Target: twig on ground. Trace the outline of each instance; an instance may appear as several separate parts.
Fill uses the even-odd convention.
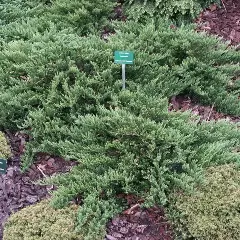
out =
[[[129,214],[127,215],[131,214],[131,212],[141,206],[140,205],[139,203],[132,206],[132,207],[125,211],[125,214]]]
[[[224,1],[225,0],[221,0],[222,3],[225,10],[226,11],[227,11]]]
[[[211,117],[214,106],[214,103],[211,108],[208,116],[206,120],[207,121],[209,121],[210,117]]]
[[[38,165],[37,167],[38,169],[45,178],[47,178],[47,176]]]
[[[4,195],[6,200],[8,200],[8,195],[6,191],[6,187],[4,178],[1,176],[0,177],[0,187],[2,188],[3,194]]]

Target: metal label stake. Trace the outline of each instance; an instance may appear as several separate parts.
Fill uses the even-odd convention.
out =
[[[125,89],[126,87],[126,64],[122,64],[122,88]]]
[[[129,51],[115,51],[114,54],[114,62],[117,64],[121,64],[122,66],[122,89],[125,89],[126,87],[126,64],[133,64],[134,60],[134,56],[133,52]]]

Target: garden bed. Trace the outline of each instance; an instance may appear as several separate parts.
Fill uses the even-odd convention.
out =
[[[77,161],[65,161],[62,157],[57,157],[48,153],[38,153],[36,156],[36,160],[25,173],[20,172],[21,158],[22,155],[25,151],[25,143],[29,141],[28,136],[22,133],[12,134],[9,130],[7,134],[12,150],[12,157],[9,159],[7,173],[4,175],[0,176],[0,223],[2,227],[0,227],[0,240],[2,237],[3,225],[11,214],[27,206],[32,205],[49,197],[51,192],[57,189],[54,185],[43,186],[33,183],[39,180],[44,179],[49,176],[54,176],[61,173],[69,172],[73,167],[77,165]],[[106,240],[169,240],[173,239],[173,229],[166,216],[165,208],[159,206],[150,208],[140,208],[139,205],[142,201],[128,194],[121,197],[128,203],[125,204],[126,210],[109,221],[107,225],[107,233],[105,237]],[[206,31],[210,34],[221,36],[224,41],[229,41],[227,47],[231,45],[238,45],[240,42],[240,3],[236,0],[223,0],[224,5],[221,9],[215,5],[211,5],[209,8],[202,12],[196,21],[198,25],[197,31]],[[76,112],[78,108],[73,110],[68,106],[63,104],[70,104],[67,101],[62,104],[58,98],[58,94],[54,95],[55,88],[61,93],[66,91],[66,95],[70,92],[67,83],[60,85],[57,81],[61,81],[61,76],[56,75],[56,85],[49,86],[54,91],[49,93],[52,94],[52,98],[48,98],[48,107],[44,106],[48,110],[48,108],[51,104],[52,99],[56,98],[59,103],[57,107],[62,110],[63,116],[55,109],[46,113],[47,117],[39,111],[36,115],[30,116],[28,120],[37,129],[41,127],[47,132],[52,128],[44,125],[46,118],[51,124],[51,116],[57,115],[60,125],[59,129],[56,129],[54,134],[58,135],[59,132],[63,133],[64,137],[67,136],[65,140],[60,139],[55,141],[55,145],[50,145],[42,140],[41,131],[39,131],[39,145],[44,146],[48,149],[52,150],[53,146],[59,151],[60,147],[56,144],[60,143],[64,145],[61,150],[64,152],[66,141],[72,152],[76,149],[72,146],[67,135],[71,125],[67,125],[68,116],[71,122],[73,120],[69,117]],[[176,111],[190,111],[194,114],[200,117],[199,124],[203,121],[217,121],[223,119],[230,121],[228,122],[238,123],[240,120],[240,116],[233,116],[226,113],[220,113],[215,105],[215,103],[203,105],[197,99],[184,94],[180,94],[172,97],[170,97],[169,105],[169,111],[173,112]],[[99,111],[102,115],[101,117],[107,121],[112,117],[121,124],[120,118],[117,116],[111,116],[112,112],[106,114],[94,108],[97,106],[96,102],[98,101],[107,109],[115,109],[117,100],[120,100],[109,95],[104,95],[105,92],[101,89],[102,85],[93,78],[91,80],[89,85],[92,89],[91,93],[87,92],[83,92],[80,100],[81,104],[77,103],[83,108],[83,115],[86,114],[84,111],[91,113],[96,117],[95,112]],[[110,139],[108,143],[109,147],[108,157],[115,157],[120,153],[114,149],[116,148],[121,140],[124,143],[128,146],[136,141],[136,147],[138,140],[141,144],[141,139],[137,139],[137,134],[133,133],[124,135],[125,133],[119,130],[123,137],[119,137],[119,133],[117,132],[114,140],[111,141],[110,134],[101,133],[106,139]],[[86,79],[87,84],[83,81],[83,83],[87,85],[89,80],[87,77],[91,77],[94,66],[91,63],[91,57],[95,55],[91,53],[90,60],[88,60],[82,65],[78,63],[77,67],[64,65],[65,63],[61,63],[58,67],[63,64],[65,68],[69,68],[67,78],[71,85],[75,80],[75,74],[81,72],[86,72]],[[129,100],[130,96],[124,94],[120,96],[123,103],[121,107],[126,109],[130,112],[128,104],[135,108],[137,105]],[[99,124],[100,133],[105,122],[101,118],[91,119],[89,116],[89,124],[85,125],[87,131],[92,125],[94,130],[89,131],[89,136],[94,133],[96,125],[92,123],[96,120],[103,121],[101,126]],[[122,21],[126,21],[126,17],[123,13],[122,6],[115,7],[114,19],[117,19]],[[85,170],[89,170],[89,174],[93,172],[98,168],[101,173],[101,166],[102,162],[95,162],[96,166],[90,164]],[[84,200],[80,194],[78,197],[70,197],[71,201],[78,205],[82,205]],[[32,81],[27,74],[21,72],[20,80],[30,83]],[[101,69],[102,65],[98,63],[99,67],[104,78],[111,81],[111,75]],[[110,28],[106,27],[102,33],[102,37],[107,40],[109,36]],[[103,46],[93,41],[96,45],[96,56],[101,53],[102,49],[98,46]],[[129,123],[133,124],[134,127],[141,123],[139,120],[135,122],[129,117]],[[169,144],[166,149],[172,154],[174,147],[174,145]],[[43,95],[39,89],[39,93],[38,91],[41,100],[47,98],[49,94]],[[183,54],[183,63],[185,59],[185,48],[179,50],[180,54]],[[154,113],[146,111],[154,107],[150,104],[150,108],[145,111],[150,115],[155,117],[156,110]],[[173,32],[177,27],[175,25],[169,25],[169,27]],[[55,67],[50,66],[50,75],[55,71]],[[98,92],[103,96],[93,95],[100,89],[104,92]],[[112,67],[112,72],[116,75],[117,72],[116,68]],[[39,117],[39,125],[35,121],[34,117]],[[78,134],[73,131],[74,134],[71,132],[77,140]],[[143,143],[142,146],[141,151],[145,152],[145,147]],[[60,38],[65,37],[64,30],[61,34]],[[123,120],[125,116],[125,112],[121,112],[117,114],[123,114]],[[69,200],[66,193],[64,201]],[[74,119],[78,125],[79,123],[77,117]],[[69,49],[73,50],[75,46],[70,46]],[[76,90],[82,93],[82,89],[80,88]],[[88,59],[88,53],[82,52],[83,55],[85,53]],[[232,81],[239,81],[235,77]],[[83,103],[81,101],[86,101],[86,107]],[[162,58],[158,59],[161,65]],[[138,73],[139,69],[135,70],[135,74]],[[175,172],[174,165],[171,171]],[[178,127],[177,121],[173,123]],[[148,135],[143,135],[148,140]],[[143,153],[138,153],[142,158]],[[181,65],[176,61],[175,65]],[[114,86],[114,92],[118,87]],[[146,92],[138,92],[144,95]],[[136,101],[140,101],[135,95]],[[131,43],[131,36],[125,35],[129,37]],[[206,85],[207,90],[211,88]],[[127,142],[131,136],[132,140]],[[61,128],[61,123],[65,127]],[[117,126],[113,129],[117,131]],[[57,59],[56,62],[50,64],[57,64]],[[146,163],[145,168],[149,167]],[[182,34],[179,39],[184,42],[181,38]],[[68,57],[68,48],[66,51]],[[179,75],[181,80],[181,71]],[[112,126],[110,121],[108,125]],[[51,138],[46,140],[50,142]],[[88,144],[86,148],[82,150],[87,150]],[[102,146],[98,145],[100,150]],[[42,67],[45,68],[44,62]],[[84,27],[84,35],[86,30]],[[37,78],[42,79],[38,75]],[[77,127],[81,128],[81,124]],[[208,127],[204,130],[208,131]],[[31,132],[31,128],[27,130]],[[84,157],[88,157],[87,153]],[[86,178],[88,182],[90,178]],[[106,193],[102,193],[103,197]],[[28,99],[28,94],[25,99]],[[99,137],[99,142],[102,141]],[[73,36],[74,42],[76,40]],[[143,109],[143,116],[145,113]],[[169,117],[170,121],[173,119]],[[136,126],[136,133],[138,130]],[[106,20],[104,17],[103,22]],[[56,37],[57,41],[59,36]],[[182,128],[178,131],[181,132]],[[80,153],[79,156],[83,157]],[[68,38],[64,39],[68,41]],[[179,47],[177,44],[175,47]],[[238,46],[236,50],[239,50]],[[223,69],[225,66],[223,63]],[[134,83],[132,83],[134,89]],[[87,135],[85,136],[87,141]],[[76,178],[79,176],[73,176]],[[152,100],[153,98],[148,98]],[[28,108],[28,103],[26,105]],[[138,118],[134,115],[136,119]],[[79,143],[79,148],[81,147]],[[95,148],[93,152],[95,153]],[[146,121],[150,125],[150,123]]]
[[[198,30],[202,31],[206,31],[210,33],[218,36],[221,37],[226,40],[229,41],[229,45],[233,44],[237,46],[240,42],[240,2],[237,0],[223,0],[222,2],[224,5],[220,8],[216,6],[218,5],[213,5],[209,8],[202,12],[196,22],[198,25]]]
[[[60,158],[56,157],[52,157],[46,154],[39,154],[36,161],[30,168],[27,172],[23,173],[20,170],[20,160],[23,146],[23,142],[27,135],[22,135],[21,133],[15,134],[8,133],[8,138],[11,145],[12,153],[12,157],[8,161],[8,166],[7,173],[0,176],[0,238],[2,240],[3,226],[6,221],[11,214],[25,207],[36,203],[50,196],[49,191],[54,191],[54,186],[41,186],[35,183],[36,181],[46,177],[47,176],[51,176],[58,173],[63,173],[69,171],[74,164],[76,163],[72,162],[67,162]]]

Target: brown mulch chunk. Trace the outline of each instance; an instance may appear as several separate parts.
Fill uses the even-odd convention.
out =
[[[225,40],[229,40],[230,41],[230,45],[236,45],[240,43],[240,1],[238,0],[222,0],[223,3],[221,8],[214,4],[209,7],[209,8],[202,12],[196,22],[198,25],[198,31],[206,31],[211,34],[217,35],[224,38]]]
[[[163,209],[155,207],[146,209],[140,209],[139,207],[129,214],[128,213],[124,213],[113,219],[108,225],[107,236],[106,234],[105,240],[173,240],[172,234],[172,230],[170,225],[167,221]]]
[[[180,111],[184,112],[185,111],[189,111],[195,115],[200,116],[200,121],[217,121],[221,119],[224,119],[230,122],[231,122],[235,123],[240,122],[240,117],[227,115],[227,114],[220,113],[215,109],[214,105],[210,106],[204,106],[198,103],[197,99],[192,99],[188,96],[184,95],[177,95],[179,96],[175,96],[170,99],[170,104],[169,111]]]
[[[57,173],[61,172],[68,172],[75,163],[73,162],[67,162],[60,158],[54,157],[44,154],[39,154],[36,161],[26,173],[21,173],[20,168],[20,156],[22,152],[22,145],[26,136],[22,136],[21,134],[15,135],[8,133],[9,143],[10,141],[11,145],[13,156],[8,162],[8,166],[7,173],[0,176],[0,240],[2,239],[3,230],[3,226],[6,221],[11,214],[25,207],[36,203],[50,196],[49,191],[55,188],[52,186],[41,186],[34,184],[33,180],[34,181],[41,179],[46,176],[50,176]]]

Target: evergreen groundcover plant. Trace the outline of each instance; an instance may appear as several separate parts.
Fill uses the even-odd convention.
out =
[[[129,19],[135,19],[135,21],[143,22],[150,18],[165,18],[170,19],[175,22],[179,24],[184,21],[189,23],[192,19],[196,18],[199,13],[205,8],[209,6],[213,3],[219,4],[222,1],[214,0],[216,1],[208,0],[124,0],[125,11]]]
[[[233,48],[226,49],[226,45],[214,38],[207,37],[203,34],[196,33],[187,27],[183,27],[176,30],[170,28],[168,23],[162,21],[156,24],[151,22],[146,26],[134,22],[122,23],[115,27],[117,32],[105,42],[96,36],[80,37],[69,30],[59,30],[54,26],[41,34],[37,34],[28,40],[15,40],[2,44],[2,50],[0,54],[0,81],[2,88],[0,102],[0,122],[2,126],[15,128],[24,121],[29,113],[37,108],[46,111],[53,116],[61,115],[67,121],[72,111],[77,114],[96,113],[96,105],[111,105],[119,93],[121,76],[119,66],[113,63],[113,51],[117,49],[129,49],[135,52],[136,61],[134,65],[127,68],[127,88],[131,91],[135,91],[139,88],[148,94],[154,95],[158,94],[167,98],[182,93],[187,93],[197,96],[202,103],[214,104],[219,111],[232,114],[239,115],[238,82],[233,80],[239,76],[239,64],[240,56]],[[59,103],[55,108],[51,107],[54,103]]]
[[[46,181],[56,184],[59,189],[53,193],[54,198],[52,202],[57,208],[67,205],[75,196],[82,194],[84,204],[79,208],[77,230],[89,240],[105,234],[105,225],[108,219],[122,210],[124,203],[119,202],[115,196],[119,193],[132,193],[145,199],[145,205],[150,206],[155,204],[164,205],[168,204],[168,196],[176,187],[191,193],[196,183],[201,181],[203,169],[208,166],[231,162],[239,162],[239,155],[235,150],[239,143],[239,132],[236,126],[226,122],[197,124],[199,120],[187,113],[168,112],[168,97],[184,92],[198,96],[202,102],[210,103],[214,101],[216,106],[223,111],[239,114],[239,103],[237,97],[238,85],[230,85],[231,80],[239,73],[239,55],[232,49],[226,50],[226,46],[214,38],[208,38],[204,35],[200,35],[185,27],[174,30],[170,29],[168,23],[150,23],[146,26],[132,22],[116,25],[117,33],[109,38],[107,43],[96,36],[83,37],[52,29],[50,35],[47,31],[38,41],[37,37],[30,41],[16,41],[6,44],[0,56],[6,60],[1,62],[2,74],[1,82],[5,89],[1,93],[1,111],[6,113],[1,115],[1,123],[7,127],[13,127],[17,124],[28,130],[33,140],[28,144],[23,166],[26,169],[31,163],[36,152],[46,152],[62,156],[66,159],[74,159],[81,163],[68,174],[62,175]],[[134,65],[127,68],[127,91],[121,91],[120,66],[113,63],[113,53],[114,49],[132,49],[136,54],[136,61]]]
[[[174,212],[171,217],[172,217],[175,225],[174,229],[178,232],[178,239],[193,239],[201,240],[199,239],[210,240],[214,239],[223,240],[227,239],[230,240],[235,240],[240,238],[240,232],[239,228],[240,224],[240,175],[239,166],[235,166],[234,164],[230,164],[208,168],[205,172],[205,180],[203,184],[197,188],[194,194],[190,195],[182,193],[176,192],[171,205],[174,206]]]
[[[93,240],[105,235],[105,223],[126,206],[115,196],[120,193],[132,193],[145,199],[145,206],[160,205],[168,205],[169,195],[175,188],[191,193],[196,185],[203,180],[205,167],[240,161],[238,149],[240,139],[238,126],[223,121],[199,124],[198,118],[186,113],[168,112],[168,101],[170,97],[183,93],[195,96],[203,103],[214,104],[218,110],[227,113],[238,115],[240,111],[238,82],[234,81],[239,75],[239,66],[240,56],[233,48],[229,48],[218,39],[194,32],[191,27],[169,28],[170,23],[164,20],[158,21],[148,21],[146,25],[132,21],[124,23],[112,23],[116,33],[104,41],[97,35],[85,35],[93,31],[97,33],[99,27],[91,24],[95,15],[89,17],[89,24],[80,25],[71,18],[78,18],[80,14],[75,14],[79,1],[72,1],[69,5],[59,0],[48,4],[31,2],[31,8],[28,1],[16,1],[28,9],[30,15],[27,23],[20,12],[15,22],[14,10],[9,11],[1,23],[7,26],[0,30],[1,41],[0,64],[0,127],[13,129],[22,128],[32,137],[27,146],[22,166],[25,171],[31,164],[36,153],[43,152],[62,156],[67,160],[75,159],[80,163],[69,173],[48,179],[44,183],[52,183],[58,185],[58,190],[53,193],[52,205],[59,208],[66,206],[72,199],[80,194],[84,203],[79,207],[76,228],[84,238]],[[127,67],[127,90],[122,91],[120,66],[113,63],[113,51],[123,49],[135,51],[135,64]],[[68,11],[59,16],[68,7]],[[63,19],[63,24],[59,23],[59,19]],[[10,22],[5,20],[11,17]]]
[[[72,31],[79,35],[84,36],[90,33],[98,33],[109,24],[109,18],[111,17],[116,1],[112,0],[73,0],[69,1],[63,0],[13,0],[14,1],[2,0],[0,7],[0,42],[7,42],[15,40],[31,40],[34,36],[39,35],[38,36],[54,27],[59,31],[68,29],[68,31]]]
[[[11,151],[9,145],[3,132],[0,132],[0,158],[3,159],[8,159],[10,157],[11,153]]]
[[[55,210],[55,209],[49,206],[49,200],[43,200],[35,205],[29,206],[16,213],[12,214],[10,218],[5,226],[4,231],[4,235],[3,240],[16,240],[20,239],[33,240],[64,240],[83,240],[83,237],[74,231],[75,221],[77,213],[77,206],[73,205],[69,207]]]

